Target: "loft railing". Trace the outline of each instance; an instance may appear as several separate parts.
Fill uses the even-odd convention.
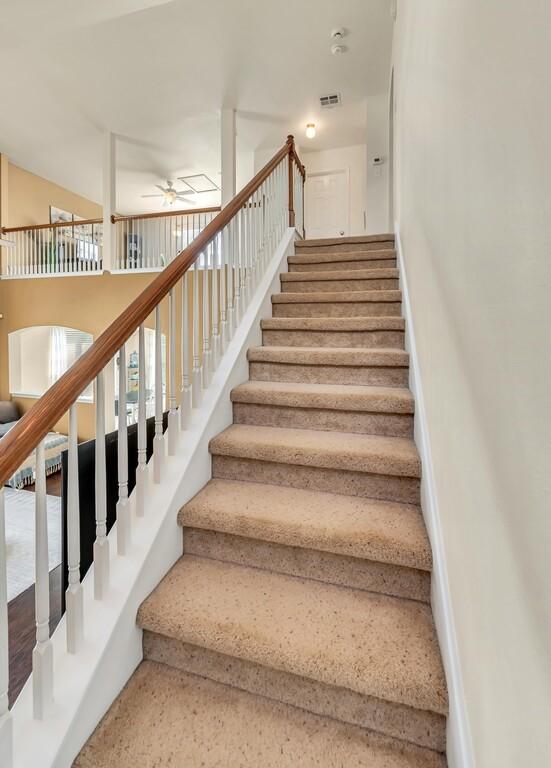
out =
[[[7,228],[2,228],[2,235],[14,246],[5,249],[5,253],[2,271],[2,277],[38,277],[89,274],[98,274],[102,269],[103,219],[90,219],[80,221]]]
[[[135,491],[129,496],[127,419],[118,418],[118,454],[117,555],[124,557],[131,550],[131,529],[146,513],[147,479],[149,472],[146,455],[145,321],[152,312],[155,318],[155,364],[154,387],[155,434],[151,465],[153,483],[162,483],[167,458],[178,452],[178,435],[189,426],[192,409],[198,407],[226,348],[287,226],[303,229],[301,184],[296,179],[304,179],[304,170],[296,154],[292,137],[234,199],[226,205],[100,336],[80,359],[45,393],[0,442],[0,752],[3,768],[12,767],[12,722],[8,704],[9,668],[5,521],[3,487],[24,460],[36,452],[35,518],[36,602],[36,644],[32,657],[33,717],[46,721],[53,696],[54,675],[49,627],[48,544],[44,437],[63,416],[69,413],[67,502],[68,586],[66,593],[66,651],[74,656],[81,652],[86,631],[80,570],[79,489],[77,398],[93,382],[95,391],[95,508],[96,538],[93,551],[95,599],[104,600],[110,591],[109,566],[111,556],[106,517],[105,394],[105,369],[115,357],[119,363],[119,416],[127,411],[126,342],[138,331],[138,443]],[[168,365],[162,361],[161,307],[168,301]],[[163,431],[163,372],[168,392],[168,427]]]
[[[12,278],[85,275],[100,274],[106,267],[103,250],[103,219],[90,219],[81,221],[7,228],[1,230],[3,236],[14,245],[5,249],[2,277]],[[159,271],[165,268],[198,235],[220,210],[220,206],[208,208],[127,216],[112,216],[114,231],[114,250],[109,268],[113,272]]]
[[[164,268],[176,258],[206,226],[220,210],[220,207],[206,208],[128,216],[115,216],[111,219],[115,227],[115,253],[112,267],[113,271],[157,271]]]

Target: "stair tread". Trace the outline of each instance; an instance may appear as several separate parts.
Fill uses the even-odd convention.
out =
[[[212,530],[239,536],[352,557],[372,560],[427,571],[431,571],[431,551],[420,509],[411,505],[257,483],[232,480],[213,479],[180,510],[178,521],[182,526]]]
[[[289,292],[274,294],[271,296],[272,304],[283,303],[334,303],[373,302],[378,303],[389,302],[401,302],[402,298],[402,294],[400,290],[383,290],[365,291],[350,291],[318,292]],[[309,273],[293,273],[296,274],[311,274]]]
[[[75,768],[156,768],[169,765],[190,768],[217,768],[230,765],[245,768],[296,768],[340,768],[353,765],[375,768],[445,768],[445,757],[433,751],[401,744],[354,726],[348,725],[218,683],[151,661],[143,661],[135,672],[74,763]]]
[[[322,408],[336,410],[413,414],[414,410],[414,400],[410,391],[404,388],[396,387],[280,382],[247,381],[232,390],[231,396],[232,402],[267,404],[306,408]]]
[[[396,330],[401,331],[405,330],[405,319],[398,316],[372,316],[370,317],[353,317],[335,318],[331,317],[281,318],[268,318],[261,320],[261,329],[266,330],[285,330],[342,331]]]
[[[326,348],[278,346],[274,345],[249,348],[247,355],[249,362],[277,362],[293,364],[347,366],[407,367],[409,363],[409,354],[404,350],[393,348],[358,348],[342,347]]]
[[[211,454],[230,456],[249,459],[359,472],[419,478],[421,469],[419,456],[413,440],[407,438],[301,429],[233,424],[210,441]]]
[[[184,555],[139,608],[138,623],[144,629],[216,651],[371,696],[442,714],[447,710],[445,681],[430,607],[423,604],[211,559]]]
[[[281,283],[290,282],[333,281],[358,281],[386,279],[398,279],[399,275],[398,269],[394,268],[385,267],[383,268],[377,268],[357,270],[348,270],[338,269],[326,271],[289,272],[280,274]]]
[[[310,252],[303,254],[296,254],[288,257],[288,264],[294,264],[328,263],[339,262],[374,261],[387,259],[391,260],[396,259],[396,251],[393,249],[385,249],[383,250],[348,251],[332,252]]]
[[[331,238],[304,239],[296,242],[294,247],[300,249],[313,247],[317,245],[323,246],[336,245],[351,243],[357,244],[362,243],[385,242],[389,241],[394,242],[396,236],[392,233],[381,233],[383,234],[369,235],[351,236]]]

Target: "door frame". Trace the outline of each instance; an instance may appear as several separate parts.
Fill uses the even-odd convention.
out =
[[[319,170],[309,172],[306,168],[306,180],[310,177],[314,177],[335,174],[344,174],[345,180],[345,187],[346,207],[345,220],[346,224],[345,231],[347,235],[350,230],[350,168],[348,166],[335,169]],[[304,213],[306,214],[306,204]],[[306,215],[305,217],[305,226],[306,224]],[[306,195],[306,188],[305,190],[305,197]]]

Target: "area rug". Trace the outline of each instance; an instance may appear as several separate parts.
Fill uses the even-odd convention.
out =
[[[35,580],[35,553],[34,549],[35,533],[35,492],[13,489],[4,487],[5,500],[6,537],[7,555],[7,584],[9,601],[33,584]],[[61,498],[47,495],[47,504],[49,565],[50,571],[61,563]]]

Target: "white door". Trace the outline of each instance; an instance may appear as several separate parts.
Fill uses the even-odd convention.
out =
[[[338,237],[347,235],[349,215],[348,204],[348,169],[336,171],[307,174],[305,188],[305,220],[306,238]]]

